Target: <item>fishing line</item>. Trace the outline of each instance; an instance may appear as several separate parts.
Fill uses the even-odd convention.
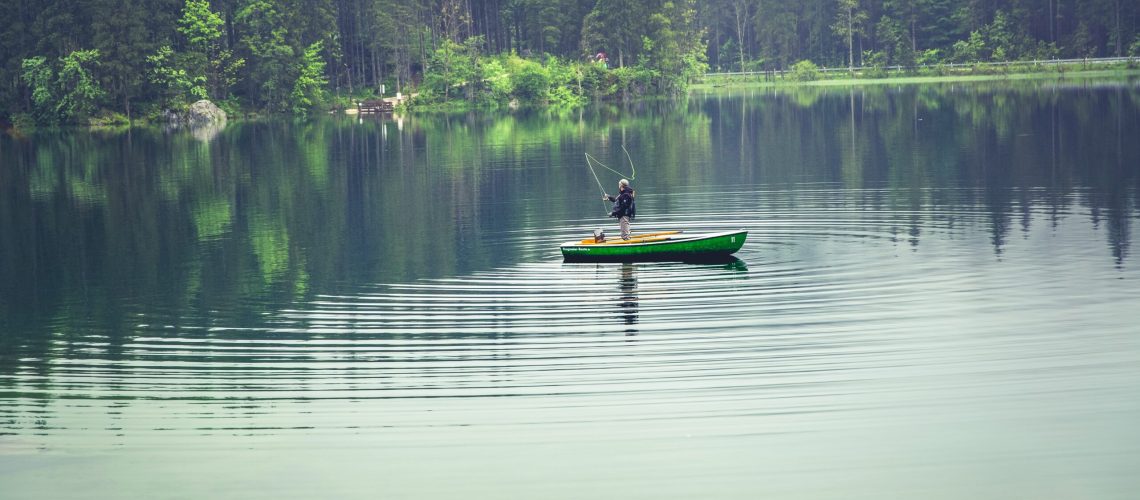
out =
[[[621,146],[626,155],[631,167],[632,173],[628,180],[635,180],[636,176],[636,170],[632,161],[632,159],[628,151],[625,147],[623,142]]]
[[[596,181],[603,196],[607,196],[605,190],[597,176],[590,161],[591,157],[588,153],[585,153],[587,164]],[[605,200],[602,201],[604,209],[608,212],[608,208]]]
[[[608,196],[593,167],[593,163],[596,163],[603,168],[623,178],[627,178],[632,181],[636,179],[636,170],[631,157],[628,151],[622,143],[622,148],[626,155],[631,167],[632,173],[628,176],[609,167],[588,153],[584,153],[586,158],[586,162],[598,185],[603,195],[604,196]],[[603,200],[603,204],[605,207],[605,203]],[[606,209],[608,214],[608,206]]]
[[[585,153],[587,160],[588,164],[591,164],[591,169],[593,163],[595,163],[609,171],[623,178],[627,178],[630,180],[634,180],[636,175],[627,175],[621,172],[615,170],[609,167],[588,153]]]

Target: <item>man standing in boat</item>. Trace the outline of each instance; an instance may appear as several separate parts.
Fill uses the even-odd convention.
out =
[[[619,224],[622,240],[630,240],[630,220],[635,217],[636,208],[634,198],[635,194],[627,179],[621,179],[618,185],[619,189],[619,193],[616,197],[605,194],[604,199],[614,203],[610,216],[615,217],[619,219]]]

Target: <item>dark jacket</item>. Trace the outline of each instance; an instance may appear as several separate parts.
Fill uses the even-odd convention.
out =
[[[617,197],[611,196],[607,196],[608,200],[615,203],[614,204],[609,217],[621,218],[619,217],[627,216],[634,219],[636,210],[634,198],[634,190],[626,185],[621,190]]]

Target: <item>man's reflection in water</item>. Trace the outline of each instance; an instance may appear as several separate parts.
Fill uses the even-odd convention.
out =
[[[626,326],[625,333],[629,337],[637,334],[637,330],[635,326],[638,321],[638,300],[637,281],[635,273],[635,265],[630,263],[623,263],[621,269],[621,276],[619,280],[619,290],[620,292],[618,304],[621,311],[621,316]]]

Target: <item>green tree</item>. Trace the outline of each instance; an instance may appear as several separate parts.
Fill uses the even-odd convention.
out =
[[[54,107],[55,97],[55,78],[54,71],[43,55],[23,60],[22,65],[22,78],[31,90],[32,109],[34,118],[38,123],[54,123],[58,121],[59,117]]]
[[[425,74],[424,88],[443,101],[449,100],[456,89],[462,89],[467,100],[474,100],[477,88],[481,85],[479,67],[479,54],[478,47],[482,42],[481,36],[468,39],[461,44],[447,39],[442,40],[439,47],[433,52],[428,64],[429,71]]]
[[[89,46],[99,51],[99,73],[110,104],[131,118],[133,100],[146,98],[146,57],[155,52],[159,45],[157,41],[166,38],[173,28],[173,12],[177,12],[177,6],[181,0],[85,0],[77,4],[85,4],[92,31]]]
[[[252,100],[270,111],[282,111],[289,109],[286,100],[296,79],[294,60],[295,50],[286,42],[289,32],[285,22],[285,18],[278,9],[276,3],[265,0],[251,0],[237,12],[235,19],[243,28],[240,40],[241,47],[248,55],[250,84],[247,90]]]
[[[651,15],[649,20],[650,30],[642,44],[645,49],[644,66],[651,70],[657,82],[657,88],[663,93],[678,93],[684,91],[689,81],[707,71],[706,54],[703,38],[704,33],[696,22],[695,0],[674,0],[663,3],[662,10]]]
[[[867,18],[867,12],[859,8],[859,0],[837,0],[838,9],[835,22],[832,26],[832,31],[837,35],[844,39],[848,49],[848,69],[854,68],[854,37],[862,34],[862,26]]]
[[[186,69],[185,57],[179,57],[168,44],[159,48],[155,54],[147,57],[147,61],[150,65],[149,81],[157,87],[162,105],[169,107],[180,107],[186,104],[188,99],[204,99],[208,97],[206,87],[206,77],[200,74],[195,74]]]
[[[800,46],[797,30],[799,18],[789,5],[781,3],[774,5],[763,5],[757,11],[756,19],[758,36],[761,40],[761,55],[766,59],[775,61],[777,66],[782,68],[787,67],[803,55]]]
[[[206,93],[198,98],[211,97],[221,99],[227,97],[230,88],[237,83],[239,70],[244,66],[244,60],[235,57],[233,52],[222,45],[225,22],[220,14],[211,10],[208,0],[186,0],[177,30],[185,41],[186,47],[182,63],[186,72],[196,79],[203,76]]]
[[[58,107],[62,115],[67,119],[78,120],[86,118],[92,115],[106,93],[92,73],[93,69],[99,65],[100,52],[96,50],[82,50],[72,52],[61,60],[61,65],[57,79],[57,85],[60,91]]]
[[[967,40],[960,40],[954,43],[952,47],[952,59],[956,62],[964,63],[971,62],[977,62],[981,60],[983,52],[986,50],[986,45],[981,33],[978,31],[973,31]]]
[[[642,49],[642,42],[647,31],[647,21],[652,13],[644,0],[599,0],[584,22],[583,28],[583,39],[595,44],[583,47],[590,53],[600,50],[617,53],[617,67],[625,67],[629,58],[633,62]]]
[[[99,64],[99,50],[77,50],[60,59],[58,70],[54,72],[44,57],[35,57],[24,61],[24,79],[32,89],[37,118],[43,123],[55,123],[61,120],[67,122],[79,122],[93,115],[106,93],[92,72]]]
[[[913,50],[905,28],[902,24],[888,16],[883,16],[875,26],[875,36],[877,44],[884,57],[883,62],[887,65],[913,66],[915,62],[915,54]]]
[[[186,0],[181,17],[178,22],[178,31],[186,40],[191,49],[208,54],[212,51],[221,37],[224,21],[220,15],[212,11],[208,0]]]
[[[745,71],[745,47],[754,11],[754,0],[731,0],[732,18],[732,25],[736,40],[739,59],[739,70]]]
[[[325,63],[321,55],[323,48],[322,42],[316,42],[307,48],[300,64],[300,73],[293,87],[290,97],[293,113],[304,117],[311,111],[323,104],[326,99],[326,92],[325,88],[328,82],[325,76]]]

